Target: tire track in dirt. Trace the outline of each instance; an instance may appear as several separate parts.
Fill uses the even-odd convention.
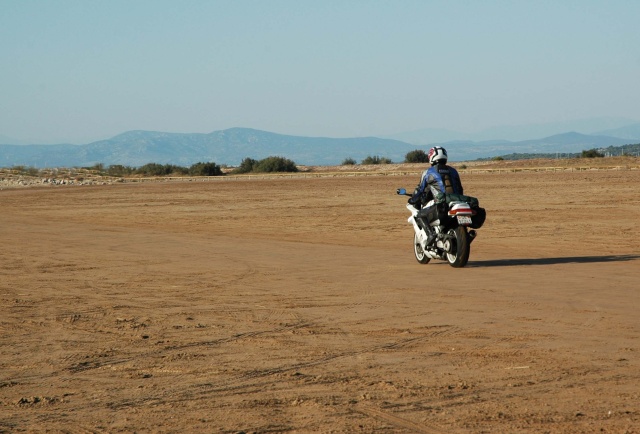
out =
[[[510,421],[526,420],[529,427],[529,421],[536,421],[546,427],[544,431],[555,432],[567,432],[560,427],[572,422],[577,423],[580,415],[580,404],[576,401],[576,410],[563,411],[535,410],[520,409],[515,413],[509,403],[523,399],[531,401],[531,405],[535,407],[534,401],[547,402],[564,397],[570,399],[572,390],[579,389],[596,390],[600,387],[605,387],[613,382],[628,384],[638,384],[640,373],[622,378],[618,375],[603,375],[607,369],[587,369],[579,367],[568,367],[563,364],[551,366],[551,370],[540,371],[533,377],[526,375],[515,376],[510,378],[496,377],[490,380],[485,378],[483,386],[469,385],[460,390],[454,389],[448,397],[426,398],[422,397],[414,401],[409,401],[379,410],[401,409],[400,411],[407,414],[433,411],[434,408],[451,413],[462,411],[467,417],[461,423],[459,432],[478,432],[491,431],[490,427],[494,426],[492,420],[496,418],[505,422]],[[623,418],[637,413],[635,403],[638,397],[638,392],[628,393],[631,388],[627,390],[629,405],[617,409],[617,417]],[[599,403],[599,412],[604,417],[609,410],[608,418],[612,415],[610,404],[604,401]],[[408,429],[410,425],[404,423],[410,418],[406,417],[397,420],[398,426]],[[448,425],[446,430],[426,432],[457,432]],[[393,422],[387,415],[375,412],[381,418]],[[427,429],[438,429],[437,424],[428,424]],[[575,375],[582,379],[581,383],[575,383]],[[555,394],[560,389],[566,393],[559,396]],[[596,429],[592,429],[579,432],[590,432]],[[544,422],[539,421],[547,416]],[[571,375],[567,375],[567,371],[571,371]],[[357,403],[356,407],[364,404]]]
[[[168,352],[190,348],[216,346],[241,340],[255,337],[308,327],[312,324],[305,322],[287,325],[273,329],[255,331],[240,333],[227,337],[213,340],[196,342],[180,345],[166,346],[163,350]],[[64,369],[70,372],[77,373],[94,369],[101,369],[129,362],[133,362],[137,360],[146,360],[152,353],[156,353],[158,349],[153,349],[135,355],[130,357],[120,358],[113,358],[105,357],[104,360],[89,360],[76,363]],[[59,372],[51,374],[53,376],[58,375]],[[67,358],[72,358],[75,356],[70,356]]]
[[[530,401],[530,405],[535,406],[534,402],[539,401],[544,403],[560,399],[566,399],[573,400],[572,391],[585,390],[594,391],[614,383],[638,384],[640,375],[633,375],[622,378],[617,375],[602,375],[606,370],[594,369],[571,368],[555,366],[555,370],[547,373],[543,376],[538,375],[532,380],[513,378],[507,385],[507,393],[503,382],[496,382],[474,390],[475,395],[485,397],[492,397],[501,396],[499,404],[494,399],[486,398],[477,399],[464,404],[487,409],[493,409],[496,415],[504,421],[531,420],[545,425],[545,432],[568,432],[561,427],[569,423],[574,427],[582,414],[580,408],[589,408],[591,413],[600,413],[602,418],[611,416],[605,416],[612,408],[609,403],[604,401],[588,404],[575,400],[573,409],[543,410],[539,408],[535,410],[520,409],[520,413],[512,413],[505,411],[505,404],[522,399]],[[638,398],[637,391],[634,396],[628,396],[629,405],[616,408],[619,418],[626,419],[629,414],[637,413],[637,407],[634,403]],[[480,431],[483,424],[492,425],[486,420],[479,419],[475,421],[470,420],[466,421],[468,427],[474,426],[474,431]],[[592,425],[591,429],[575,432],[593,432],[597,430]],[[575,376],[580,378],[582,382],[576,383]]]
[[[436,326],[440,328],[428,334],[372,346],[357,350],[339,352],[305,362],[296,363],[273,368],[246,372],[227,380],[223,380],[216,383],[206,383],[196,384],[154,397],[149,397],[132,400],[125,400],[119,403],[113,403],[113,409],[117,409],[144,404],[160,405],[161,404],[182,402],[205,397],[213,393],[230,393],[234,394],[253,389],[260,390],[258,380],[263,379],[279,374],[328,364],[337,360],[354,357],[363,354],[394,350],[426,340],[449,336],[457,333],[460,329],[455,326]],[[192,392],[191,389],[199,389],[199,392]]]
[[[417,423],[389,412],[383,410],[366,404],[357,404],[351,410],[374,418],[383,420],[395,426],[410,431],[408,432],[427,434],[439,434],[456,433],[460,431],[449,428],[445,429],[440,427],[432,422],[426,423]]]
[[[186,344],[169,346],[165,347],[164,350],[169,351],[181,350],[189,348],[200,347],[204,346],[207,347],[220,345],[226,343],[234,342],[243,339],[251,338],[269,334],[279,333],[287,331],[310,327],[314,325],[309,322],[300,322],[293,324],[289,324],[272,329],[246,332],[237,334],[227,337],[208,341],[194,342]]]

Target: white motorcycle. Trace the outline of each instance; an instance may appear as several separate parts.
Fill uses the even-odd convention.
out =
[[[412,224],[414,231],[414,251],[417,261],[422,264],[427,264],[432,259],[446,260],[452,267],[459,268],[463,267],[467,264],[470,253],[470,246],[477,234],[475,230],[467,228],[479,228],[484,222],[486,215],[485,210],[478,207],[477,199],[468,196],[458,195],[442,195],[437,202],[432,200],[425,204],[421,209],[417,209],[413,204],[407,203],[406,207],[412,213],[407,222]],[[401,188],[396,191],[398,195],[413,196]]]

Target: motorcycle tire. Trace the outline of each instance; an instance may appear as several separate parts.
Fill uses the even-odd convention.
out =
[[[431,258],[425,253],[421,246],[420,241],[417,234],[415,234],[414,237],[414,252],[416,260],[421,264],[425,264],[429,263]]]
[[[447,261],[453,268],[462,268],[467,264],[470,253],[470,246],[467,228],[463,226],[459,226],[454,229],[449,230],[448,234],[450,235],[450,247],[446,254]]]

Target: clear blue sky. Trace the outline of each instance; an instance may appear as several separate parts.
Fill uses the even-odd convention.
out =
[[[339,137],[384,135],[426,128],[443,128],[469,132],[500,125],[517,125],[609,116],[640,120],[640,0],[437,1],[313,0],[172,0],[0,0],[0,135],[42,143],[86,143],[135,129],[175,132],[207,132],[239,126],[297,135]]]

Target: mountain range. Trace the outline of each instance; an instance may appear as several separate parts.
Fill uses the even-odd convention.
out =
[[[496,126],[471,133],[431,128],[399,133],[385,136],[385,137],[417,144],[425,145],[433,143],[442,143],[452,141],[472,141],[479,142],[499,139],[516,142],[525,141],[535,138],[548,137],[568,132],[577,132],[587,135],[599,135],[636,140],[640,137],[640,122],[622,118],[603,117],[597,118],[582,119],[570,121],[520,125],[512,125]]]
[[[348,158],[360,161],[368,156],[381,156],[400,163],[409,151],[416,149],[426,150],[436,144],[447,148],[451,161],[465,161],[514,153],[570,153],[595,148],[603,148],[640,142],[640,122],[592,134],[568,132],[535,139],[513,141],[500,139],[494,140],[445,140],[456,135],[445,130],[422,130],[429,133],[421,136],[416,132],[405,140],[399,140],[400,135],[385,138],[373,137],[345,138],[307,137],[286,135],[246,128],[234,128],[208,133],[174,133],[147,131],[130,131],[111,138],[82,145],[61,144],[51,145],[0,145],[0,167],[24,166],[40,168],[49,167],[89,167],[99,163],[106,166],[118,164],[135,167],[149,163],[168,164],[188,166],[197,162],[214,162],[218,164],[237,165],[245,158],[261,159],[270,156],[281,156],[289,159],[300,165],[336,165]]]

